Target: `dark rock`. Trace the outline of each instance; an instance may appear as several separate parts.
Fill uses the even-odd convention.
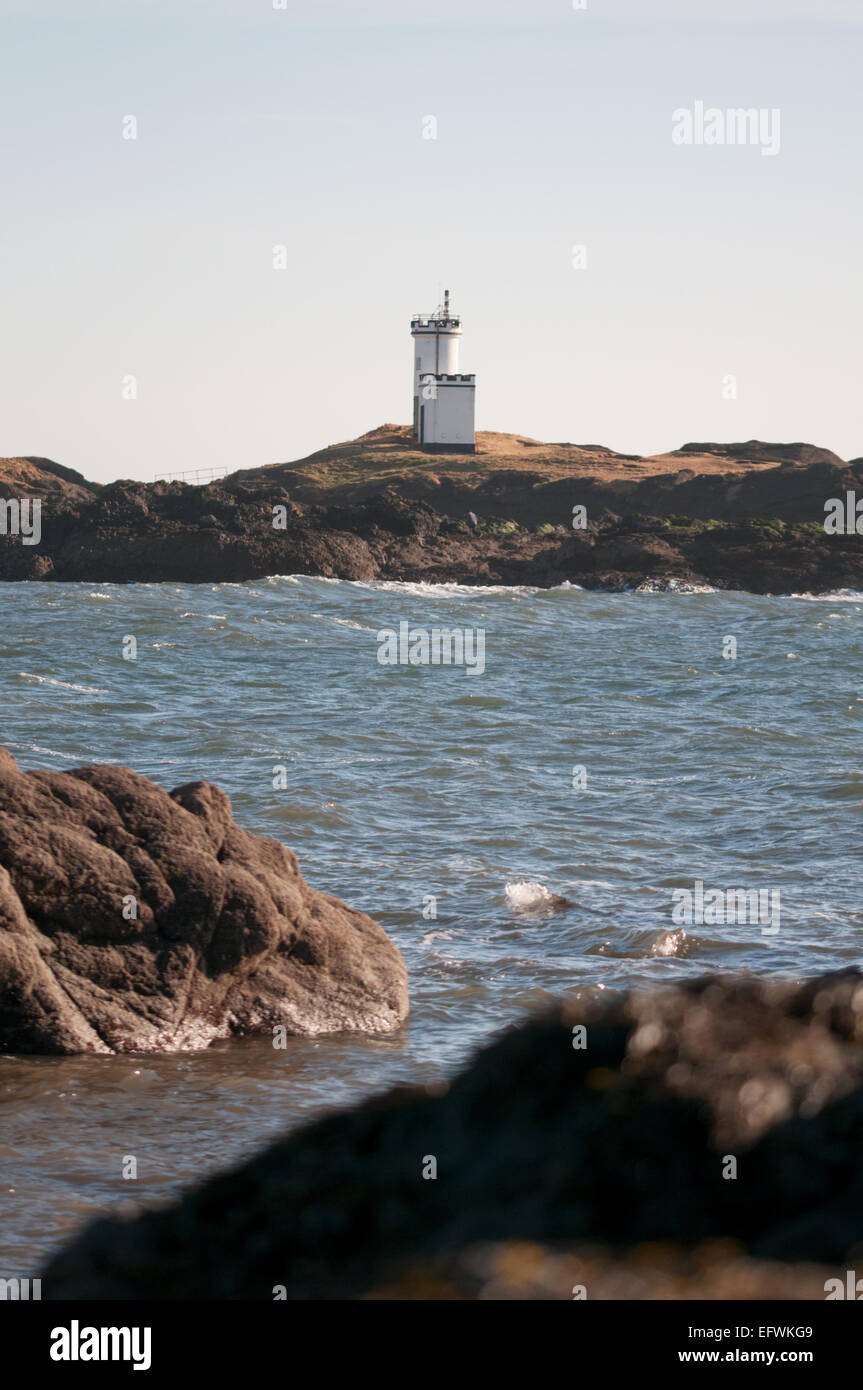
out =
[[[480,1055],[448,1088],[394,1092],[300,1130],[233,1171],[205,1183],[170,1207],[129,1221],[103,1220],[89,1227],[43,1274],[46,1298],[270,1299],[280,1285],[291,1298],[363,1296],[401,1278],[404,1269],[429,1269],[482,1244],[516,1241],[565,1248],[600,1242],[620,1253],[644,1243],[671,1242],[692,1250],[720,1239],[760,1260],[819,1261],[843,1269],[863,1240],[863,1085],[863,974],[855,971],[794,984],[718,975],[671,988],[573,1000],[549,1014],[510,1031]],[[437,1161],[436,1179],[422,1176],[431,1158]]]
[[[406,973],[399,953],[378,924],[304,882],[294,853],[281,844],[237,828],[225,793],[208,782],[193,783],[168,793],[127,769],[109,766],[82,767],[67,773],[17,771],[14,760],[0,748],[0,1051],[55,1053],[189,1050],[233,1034],[268,1033],[281,1024],[289,1034],[390,1030],[408,1014]]]

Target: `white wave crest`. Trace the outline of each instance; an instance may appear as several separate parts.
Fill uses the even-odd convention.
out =
[[[863,602],[863,590],[841,589],[820,594],[805,592],[793,592],[786,596],[789,598],[812,602]]]
[[[19,674],[20,678],[82,693],[98,693],[109,694],[110,692],[104,689],[70,683],[29,673],[23,672]]]
[[[528,881],[520,881],[506,884],[505,889],[506,898],[509,906],[517,910],[523,910],[551,904],[553,900],[553,896],[547,887],[538,882]]]
[[[715,594],[721,591],[710,584],[690,582],[673,577],[665,578],[645,580],[635,588],[634,593],[639,594],[667,593],[678,594]]]

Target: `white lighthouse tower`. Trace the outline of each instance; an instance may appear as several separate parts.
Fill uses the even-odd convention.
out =
[[[450,290],[445,290],[443,305],[430,316],[417,315],[411,321],[411,334],[414,346],[413,392],[413,429],[421,449],[428,452],[475,453],[475,375],[458,374],[458,348],[462,330],[460,318],[450,311]]]

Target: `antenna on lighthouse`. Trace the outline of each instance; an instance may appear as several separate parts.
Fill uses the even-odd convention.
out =
[[[444,318],[449,319],[450,301],[450,290],[446,289],[444,292]]]

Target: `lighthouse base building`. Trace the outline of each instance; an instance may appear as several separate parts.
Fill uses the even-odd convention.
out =
[[[429,453],[475,453],[475,375],[458,373],[458,347],[461,334],[461,320],[450,311],[450,292],[446,290],[442,307],[430,316],[416,315],[410,323],[414,348],[413,395],[413,430],[420,448]]]

